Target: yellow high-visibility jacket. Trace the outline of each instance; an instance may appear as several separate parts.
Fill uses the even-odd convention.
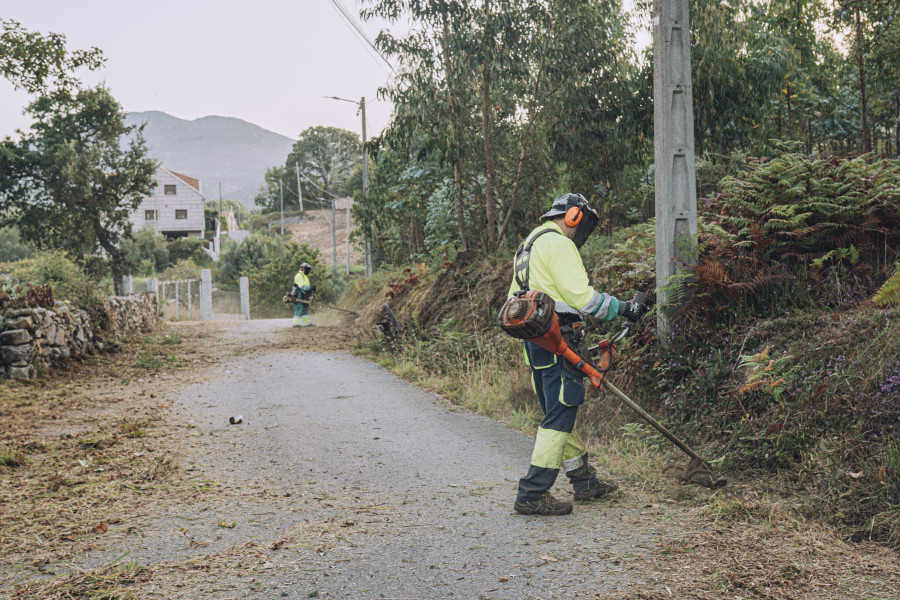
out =
[[[307,275],[301,270],[295,275],[294,282],[294,290],[291,291],[295,296],[301,299],[306,299],[309,295],[310,289],[311,291],[310,281]]]
[[[563,235],[558,225],[551,221],[547,221],[532,231],[526,241],[545,229],[555,230],[555,233],[542,234],[533,243],[530,254],[529,288],[543,291],[552,297],[556,304],[556,312],[560,314],[572,314],[583,317],[589,315],[605,320],[610,320],[618,316],[619,300],[612,296],[595,291],[590,285],[587,274],[578,250],[573,241]],[[514,276],[509,292],[510,297],[520,288]],[[524,256],[518,260],[525,260]]]
[[[302,292],[304,287],[309,288],[310,286],[310,281],[307,275],[301,270],[297,272],[294,279],[294,283]]]

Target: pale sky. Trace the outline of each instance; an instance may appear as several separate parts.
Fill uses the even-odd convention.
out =
[[[328,0],[155,0],[147,3],[130,0],[3,0],[0,17],[19,21],[27,30],[65,35],[70,50],[98,46],[108,60],[100,71],[80,73],[83,82],[90,86],[103,81],[128,113],[156,110],[187,120],[213,115],[238,118],[295,139],[302,130],[312,126],[334,126],[360,133],[362,120],[353,104],[324,98],[332,95],[357,101],[364,96],[367,103],[367,134],[371,139],[389,123],[392,106],[376,99],[376,91],[388,81],[391,70],[358,39]],[[12,135],[17,128],[26,129],[31,121],[21,114],[30,97],[0,78],[0,137]],[[358,21],[359,0],[341,0],[371,40],[387,23]],[[649,30],[638,38],[638,46],[649,44]],[[403,33],[410,27],[404,22],[393,27]]]
[[[376,60],[343,21],[329,0],[155,0],[147,3],[128,0],[3,0],[0,18],[18,20],[27,30],[65,34],[70,50],[98,46],[108,60],[100,71],[79,73],[86,84],[105,83],[127,112],[158,110],[186,120],[212,115],[239,118],[294,139],[305,128],[318,125],[342,127],[360,134],[362,121],[353,104],[322,98],[334,96],[355,100],[366,97],[367,136],[377,135],[389,122],[392,107],[386,102],[376,101],[376,90],[387,82],[391,71],[380,59]],[[0,137],[13,134],[16,128],[26,129],[32,121],[21,114],[30,97],[0,78]],[[385,23],[360,23],[367,35],[373,40]],[[357,0],[341,0],[359,22]]]

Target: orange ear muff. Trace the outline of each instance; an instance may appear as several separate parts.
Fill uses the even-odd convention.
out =
[[[579,224],[583,217],[583,208],[579,206],[569,208],[565,215],[564,222],[568,227],[575,227]]]

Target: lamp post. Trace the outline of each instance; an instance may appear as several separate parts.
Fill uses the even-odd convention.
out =
[[[366,146],[366,125],[365,96],[359,102],[334,96],[326,96],[325,98],[338,100],[352,103],[357,105],[361,114],[362,122],[362,183],[363,201],[366,197],[368,184],[368,162]],[[368,277],[372,275],[372,267],[371,244],[367,234],[364,241],[365,249],[365,276]],[[349,203],[347,211],[349,212]],[[349,226],[348,228],[348,237],[349,235]]]
[[[280,227],[281,235],[284,236],[284,219],[283,196],[283,183],[281,179],[278,179],[280,194]],[[266,181],[277,181],[271,178]]]

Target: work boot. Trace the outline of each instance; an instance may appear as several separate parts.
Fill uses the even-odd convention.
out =
[[[573,504],[569,502],[557,500],[548,492],[544,492],[540,497],[531,501],[515,501],[514,508],[517,513],[529,515],[565,515],[571,513],[573,509]]]
[[[617,489],[616,483],[603,481],[596,477],[596,469],[588,464],[586,455],[583,455],[581,466],[573,470],[566,471],[566,475],[569,479],[573,486],[574,492],[574,500],[581,502],[602,499]]]

